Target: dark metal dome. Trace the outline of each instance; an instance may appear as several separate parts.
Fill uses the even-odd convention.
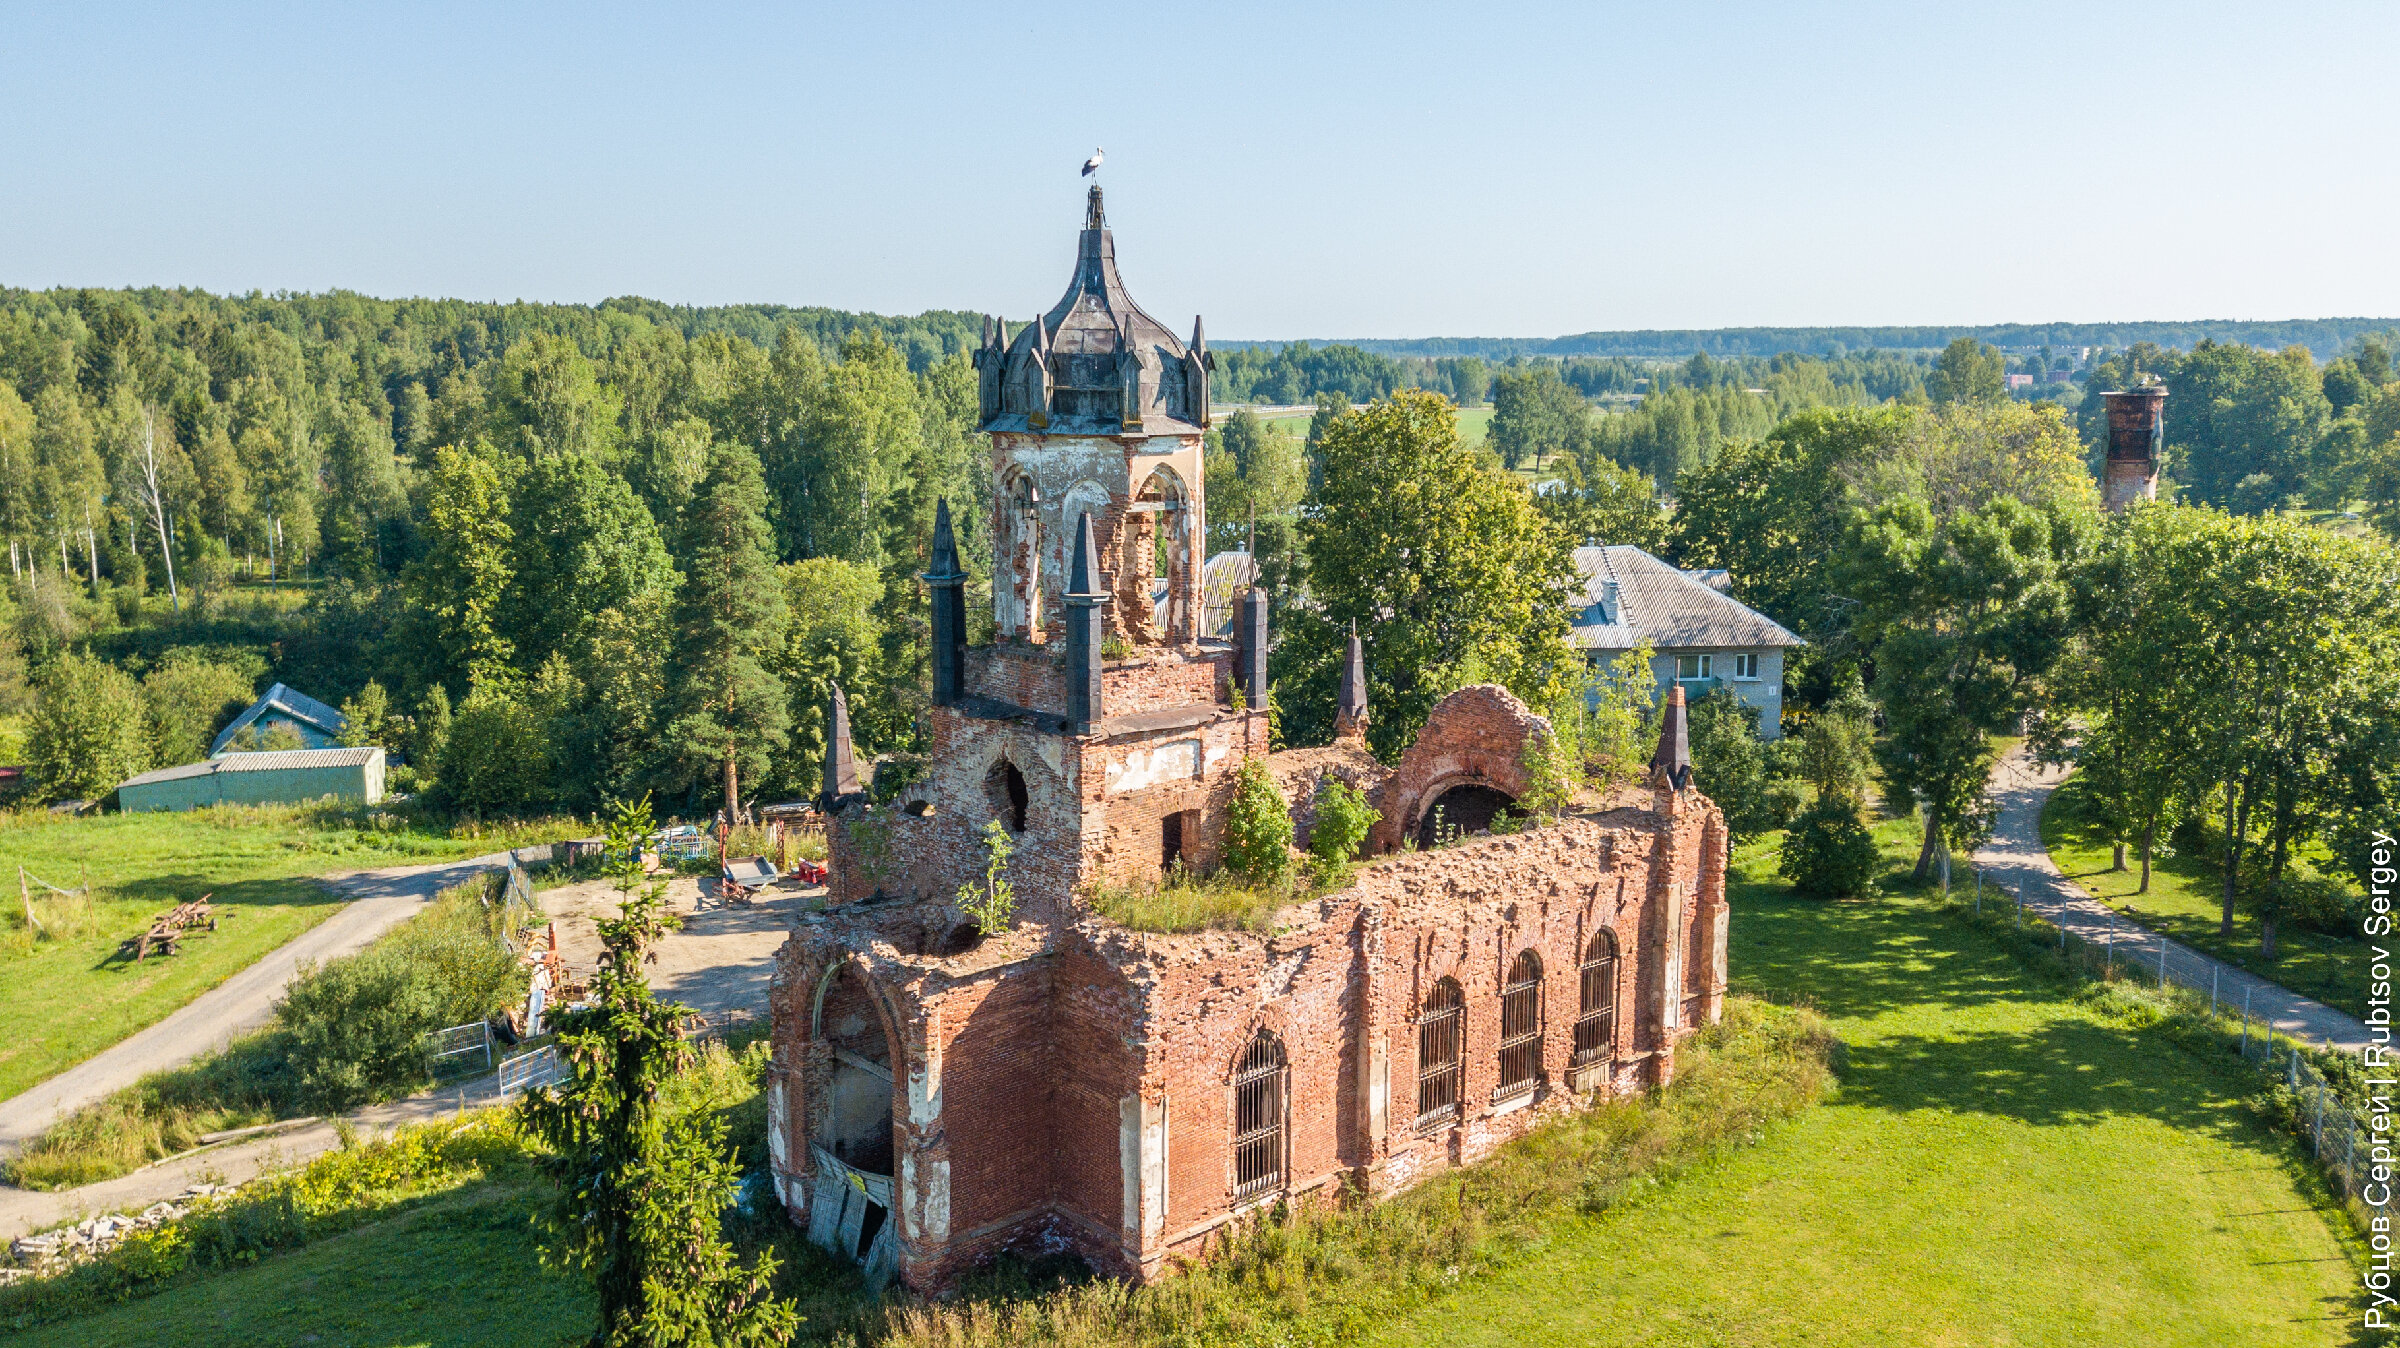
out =
[[[1005,323],[987,321],[984,342],[976,354],[983,430],[1073,434],[1141,435],[1189,432],[1209,426],[1207,375],[1213,364],[1197,317],[1189,345],[1138,306],[1117,271],[1112,235],[1105,222],[1101,190],[1096,184],[1090,191],[1074,275],[1063,297],[1046,313],[1011,336]]]

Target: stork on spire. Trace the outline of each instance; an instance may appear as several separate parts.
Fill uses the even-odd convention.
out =
[[[1104,150],[1100,147],[1096,147],[1092,155],[1083,163],[1079,176],[1090,177],[1095,175],[1104,158]]]

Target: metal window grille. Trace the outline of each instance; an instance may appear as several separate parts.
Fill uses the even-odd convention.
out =
[[[1499,1060],[1500,1083],[1494,1097],[1505,1097],[1531,1090],[1541,1072],[1540,960],[1532,951],[1522,952],[1512,964],[1502,991]]]
[[[1285,1060],[1281,1045],[1271,1032],[1261,1029],[1254,1038],[1232,1083],[1235,1103],[1235,1179],[1234,1196],[1237,1200],[1278,1187],[1283,1179]]]
[[[1439,981],[1424,1003],[1419,1023],[1419,1095],[1417,1128],[1423,1130],[1440,1126],[1460,1117],[1463,1091],[1463,1034],[1465,1010],[1461,991],[1455,981],[1446,978]]]
[[[1580,996],[1579,1015],[1575,1027],[1575,1065],[1613,1060],[1615,1018],[1619,964],[1614,934],[1602,931],[1591,941],[1580,969]]]

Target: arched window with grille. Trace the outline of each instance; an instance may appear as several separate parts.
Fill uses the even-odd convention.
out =
[[[1283,1046],[1271,1031],[1262,1027],[1255,1033],[1233,1078],[1234,1116],[1234,1198],[1238,1200],[1280,1187],[1284,1173],[1285,1143],[1285,1107],[1287,1066]]]
[[[1438,980],[1424,1002],[1419,1020],[1419,1099],[1416,1127],[1425,1131],[1454,1121],[1460,1117],[1463,1092],[1464,1001],[1460,986],[1451,978]]]
[[[1541,1076],[1541,989],[1542,967],[1537,953],[1527,949],[1513,960],[1501,993],[1501,1035],[1498,1054],[1500,1079],[1494,1099],[1505,1099],[1531,1091]]]
[[[1596,933],[1587,947],[1580,969],[1580,1005],[1575,1030],[1575,1064],[1579,1066],[1614,1060],[1615,1024],[1619,970],[1618,947],[1613,933],[1603,929]]]

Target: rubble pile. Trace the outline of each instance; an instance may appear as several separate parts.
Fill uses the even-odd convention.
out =
[[[155,1229],[182,1218],[202,1203],[235,1193],[239,1185],[203,1183],[192,1185],[171,1199],[155,1203],[137,1214],[104,1214],[46,1232],[16,1238],[8,1248],[13,1265],[0,1265],[0,1288],[32,1278],[51,1276],[103,1255],[134,1232]]]

